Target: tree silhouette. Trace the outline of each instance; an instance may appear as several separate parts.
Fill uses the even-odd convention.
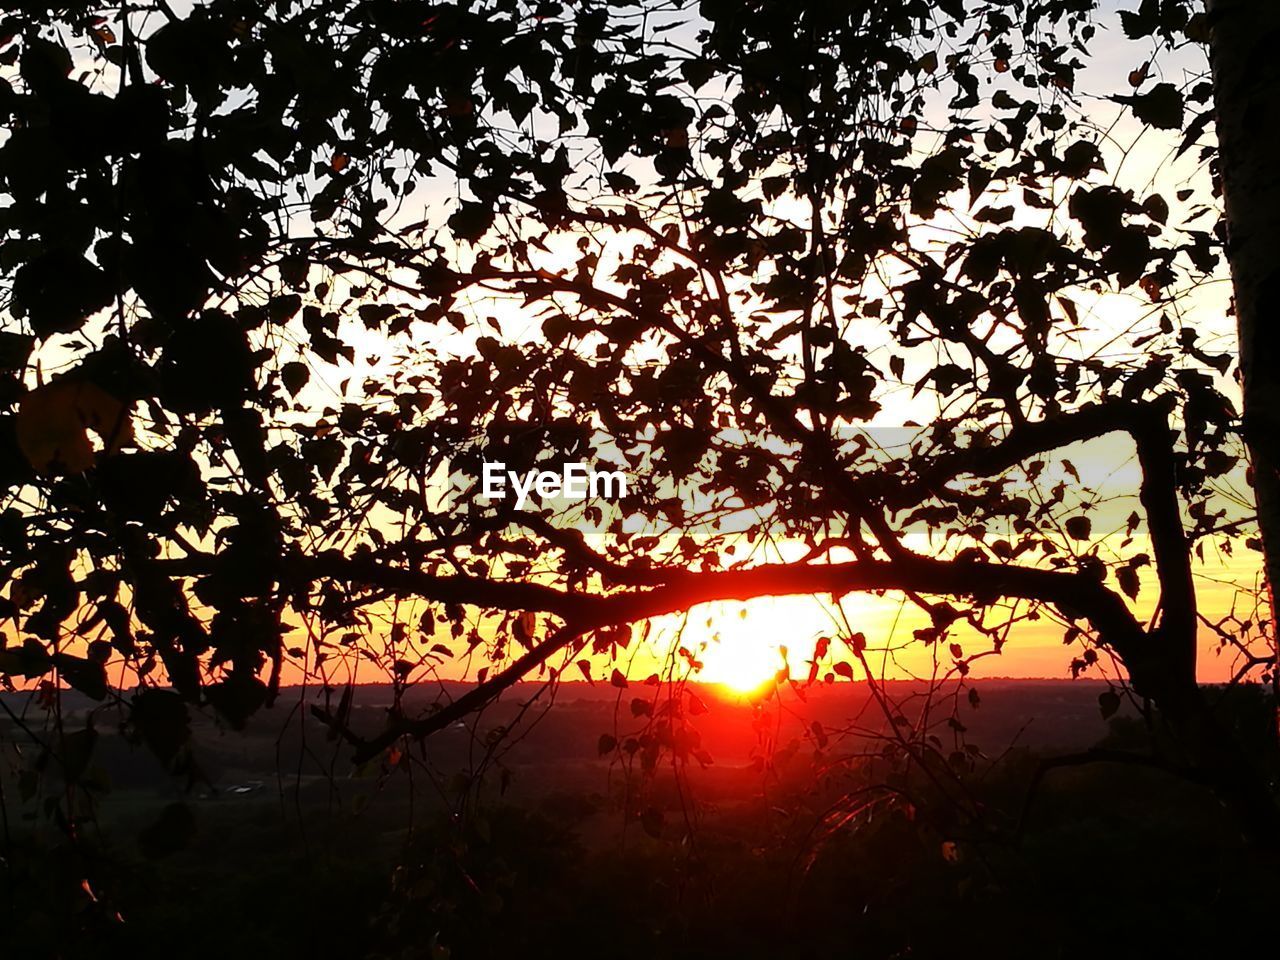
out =
[[[900,593],[930,618],[918,635],[962,675],[972,655],[950,640],[962,627],[1000,647],[1007,627],[1031,616],[1061,620],[1082,670],[1113,656],[1136,696],[1156,704],[1182,763],[1210,782],[1253,835],[1275,844],[1280,823],[1268,787],[1210,710],[1197,684],[1196,549],[1252,522],[1229,514],[1215,491],[1236,466],[1238,416],[1226,395],[1230,357],[1210,353],[1171,306],[1214,274],[1222,241],[1196,214],[1204,184],[1173,198],[1108,173],[1112,144],[1075,91],[1100,34],[1091,0],[639,3],[211,2],[180,16],[164,1],[106,9],[21,4],[4,22],[3,263],[9,289],[2,461],[9,498],[0,529],[10,625],[0,673],[58,680],[106,703],[123,698],[134,733],[178,769],[189,704],[207,704],[235,725],[275,700],[289,665],[327,679],[325,664],[378,637],[373,657],[401,687],[443,662],[482,652],[489,659],[470,692],[421,717],[395,711],[372,737],[348,728],[349,692],[315,712],[364,759],[449,725],[522,679],[595,666],[627,645],[632,625],[708,602],[787,594]],[[639,480],[620,504],[488,501],[463,482],[440,508],[430,486],[445,468],[475,481],[485,460],[520,469],[577,460],[617,464]],[[1207,127],[1209,84],[1163,81],[1150,57],[1106,103],[1191,149]],[[1092,521],[1112,491],[1084,481],[1037,484],[1050,456],[1117,435],[1140,465],[1133,516],[1114,531]],[[1123,33],[1190,57],[1209,29],[1184,3],[1145,1],[1119,18]],[[866,430],[889,413],[918,427],[898,449],[878,445]],[[1115,295],[1147,301],[1146,316],[1117,325],[1094,307]],[[824,644],[808,678],[854,671]],[[1146,569],[1160,597],[1149,623],[1135,611]],[[842,639],[869,674],[865,638],[850,629]],[[805,545],[800,560],[770,553],[776,541]]]
[[[1276,448],[1276,425],[1280,417],[1280,393],[1267,357],[1275,354],[1273,335],[1265,319],[1273,275],[1265,242],[1254,238],[1269,236],[1280,217],[1275,198],[1276,185],[1266,171],[1271,125],[1268,118],[1278,87],[1276,70],[1259,47],[1257,38],[1272,35],[1280,26],[1280,11],[1267,4],[1218,2],[1207,4],[1206,28],[1211,28],[1217,131],[1222,144],[1221,167],[1222,190],[1227,210],[1227,247],[1236,298],[1243,391],[1243,429],[1249,449],[1257,504],[1259,532],[1266,558],[1266,581],[1271,591],[1271,636],[1277,637],[1274,586],[1280,576],[1280,453]]]

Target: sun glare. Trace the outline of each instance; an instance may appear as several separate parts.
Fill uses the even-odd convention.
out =
[[[756,641],[737,643],[727,643],[723,637],[709,644],[704,656],[702,678],[707,682],[719,684],[735,694],[752,694],[770,682],[783,667],[780,651],[773,645],[766,645]]]
[[[763,598],[744,604],[720,604],[709,613],[708,641],[701,655],[703,667],[698,676],[701,681],[720,685],[728,691],[740,695],[756,693],[773,681],[780,671],[789,670],[792,675],[804,674],[823,620],[822,611],[811,598]]]

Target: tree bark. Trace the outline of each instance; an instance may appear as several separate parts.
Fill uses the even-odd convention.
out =
[[[1250,456],[1270,608],[1271,636],[1278,658],[1273,668],[1273,687],[1280,693],[1280,643],[1277,632],[1277,590],[1280,586],[1280,53],[1280,3],[1275,0],[1207,0],[1220,169],[1227,224],[1227,252],[1234,288],[1243,390],[1244,435]]]

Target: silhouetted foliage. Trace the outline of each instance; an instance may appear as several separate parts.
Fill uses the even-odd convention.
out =
[[[1098,706],[1108,718],[1132,699],[1162,728],[1150,756],[1210,785],[1253,838],[1280,845],[1280,819],[1254,743],[1244,746],[1197,687],[1196,557],[1255,537],[1250,505],[1221,494],[1243,471],[1230,356],[1183,318],[1178,305],[1219,275],[1224,245],[1207,133],[1213,91],[1202,52],[1214,23],[1182,0],[1145,0],[1114,18],[1089,0],[453,2],[215,0],[181,9],[163,1],[118,6],[13,4],[0,25],[0,232],[5,294],[0,469],[8,493],[0,520],[1,677],[57,696],[68,686],[100,705],[38,737],[22,761],[25,784],[55,771],[68,789],[43,796],[43,812],[76,840],[103,789],[92,761],[99,725],[115,723],[188,787],[208,780],[189,744],[193,709],[242,730],[296,677],[321,687],[310,714],[359,761],[407,767],[427,737],[478,711],[519,680],[580,676],[620,688],[635,728],[600,738],[600,755],[651,773],[710,760],[696,730],[697,696],[663,685],[697,672],[699,651],[680,645],[652,689],[623,674],[635,626],[711,601],[784,594],[895,593],[923,612],[915,637],[955,683],[1027,619],[1060,622],[1076,675],[1116,665]],[[882,703],[893,730],[867,779],[942,792],[960,832],[983,820],[971,780],[978,752],[900,718]],[[1136,67],[1100,101],[1167,137],[1191,184],[1171,194],[1118,170],[1124,159],[1078,89],[1105,39],[1109,59],[1123,34]],[[483,462],[519,470],[597,461],[636,478],[621,501],[489,500],[479,495]],[[879,641],[847,622],[778,684],[791,689],[877,675]],[[1216,627],[1246,657],[1244,673],[1275,681],[1265,618],[1234,614]],[[372,725],[354,723],[350,665],[362,661],[395,683],[395,705]],[[1140,469],[1121,492],[1068,457],[1115,434]],[[179,852],[196,831],[191,810],[178,798],[140,833],[143,853]],[[529,860],[553,874],[523,929],[535,941],[573,867],[569,849],[534,849]],[[405,689],[474,662],[473,687],[424,711],[401,708]],[[430,914],[441,943],[496,934],[466,912],[442,925]],[[1157,55],[1190,57],[1189,83],[1161,73]],[[670,829],[657,808],[629,811],[656,838]],[[876,952],[933,949],[879,930]],[[895,447],[874,438],[886,418],[912,427]],[[905,799],[884,829],[908,831]],[[851,858],[878,849],[872,837],[852,840]]]

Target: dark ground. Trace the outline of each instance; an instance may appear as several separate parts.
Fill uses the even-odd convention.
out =
[[[80,825],[81,844],[72,847],[39,796],[26,800],[13,764],[31,765],[32,750],[16,759],[12,724],[4,728],[6,841],[1,911],[8,958],[144,956],[161,944],[165,957],[854,957],[1218,957],[1264,933],[1279,887],[1274,870],[1256,861],[1209,793],[1160,769],[1107,762],[1044,768],[1042,761],[1094,747],[1149,754],[1145,724],[1129,704],[1105,721],[1097,699],[1107,686],[1085,681],[983,681],[976,706],[934,701],[938,756],[969,757],[957,781],[976,817],[962,815],[922,783],[886,795],[896,773],[853,757],[884,742],[840,733],[850,727],[884,730],[883,715],[861,686],[840,685],[757,705],[699,687],[698,748],[708,753],[675,776],[667,754],[649,774],[599,750],[602,733],[624,743],[645,725],[629,709],[632,698],[663,691],[566,683],[544,716],[540,702],[516,718],[537,687],[527,685],[477,718],[433,736],[424,755],[351,767],[349,749],[297,706],[297,690],[235,732],[203,716],[194,721],[194,757],[203,776],[189,785],[98,717],[90,769],[101,781],[93,822]],[[353,727],[372,731],[383,724],[391,689],[363,686],[354,692]],[[1228,706],[1243,724],[1267,730],[1261,694],[1235,696]],[[915,720],[914,688],[897,683],[887,693]],[[42,713],[23,696],[6,695],[6,704],[38,725]],[[71,728],[85,706],[68,697],[63,722]],[[407,713],[426,708],[426,691],[406,698]],[[1274,759],[1262,738],[1259,762]]]

